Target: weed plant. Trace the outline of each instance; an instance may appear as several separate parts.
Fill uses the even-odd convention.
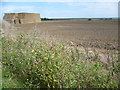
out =
[[[77,49],[68,49],[69,45],[66,45],[61,43],[57,43],[53,42],[49,43],[42,41],[38,41],[34,39],[27,38],[25,34],[21,34],[15,39],[2,38],[2,54],[3,74],[3,78],[7,77],[12,79],[17,78],[18,81],[21,82],[20,85],[16,86],[9,86],[14,88],[18,87],[27,88],[117,88],[118,86],[118,79],[117,75],[119,68],[118,60],[116,56],[114,59],[114,62],[112,66],[111,64],[112,70],[110,69],[111,70],[106,69],[105,65],[99,61],[99,57],[95,56],[95,55],[91,58],[83,52]],[[2,88],[6,88],[6,83],[5,82]],[[4,78],[3,81],[4,82]]]

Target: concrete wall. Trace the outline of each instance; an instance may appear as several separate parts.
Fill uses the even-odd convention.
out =
[[[41,14],[35,13],[5,13],[4,17],[2,18],[12,24],[19,24],[32,23],[41,22],[40,15]]]

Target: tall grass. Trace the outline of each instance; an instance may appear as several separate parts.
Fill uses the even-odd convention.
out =
[[[17,76],[17,80],[23,84],[18,86],[18,87],[27,88],[117,88],[118,86],[118,79],[117,74],[119,69],[118,65],[118,58],[114,56],[114,62],[113,62],[107,66],[112,68],[108,70],[103,63],[100,62],[99,59],[96,54],[91,56],[93,57],[89,59],[89,54],[84,53],[84,52],[77,49],[68,49],[69,45],[58,43],[53,42],[49,43],[43,41],[39,41],[28,38],[23,34],[21,34],[15,39],[2,38],[2,56],[2,61],[4,70],[3,77],[12,77],[12,79],[16,78]],[[4,88],[5,86],[5,82],[3,86]]]

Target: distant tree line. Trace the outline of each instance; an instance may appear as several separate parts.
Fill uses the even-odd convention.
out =
[[[112,18],[100,18],[100,20],[112,20]]]
[[[44,17],[46,18],[41,18],[42,22],[43,21],[56,20],[74,20],[76,18],[64,18],[52,19],[48,18]],[[89,21],[94,20],[94,19],[101,20],[112,20],[112,18],[85,18]]]
[[[88,21],[91,21],[92,19],[95,20],[93,19],[105,20],[112,20],[112,18],[88,18]]]
[[[46,21],[53,20],[70,20],[74,18],[58,18],[54,19],[56,18],[52,19],[48,18],[44,17],[46,18],[41,18],[42,21]]]
[[[42,22],[43,21],[53,20],[54,19],[50,19],[45,17],[46,18],[41,18]]]

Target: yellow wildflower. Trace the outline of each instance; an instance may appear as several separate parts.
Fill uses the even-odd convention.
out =
[[[33,49],[32,52],[35,52]]]
[[[93,71],[96,71],[96,69],[93,69]]]
[[[49,58],[44,57],[44,60],[47,60]]]
[[[67,63],[69,64],[71,62],[68,61]]]
[[[54,71],[52,69],[49,70]]]
[[[41,70],[44,71],[44,69]]]
[[[33,67],[36,67],[36,65],[33,65]]]
[[[69,56],[66,57],[69,58]]]
[[[6,62],[3,62],[3,64],[6,64]]]
[[[54,82],[56,82],[58,81],[54,79]]]
[[[57,66],[55,65],[54,65],[55,67]]]

